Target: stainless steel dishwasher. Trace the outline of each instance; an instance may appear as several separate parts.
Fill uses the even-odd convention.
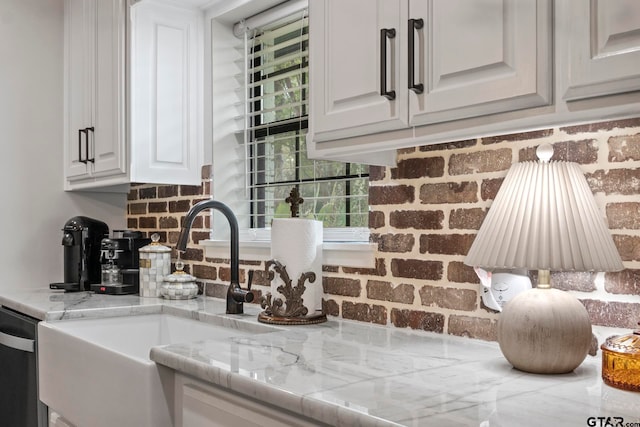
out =
[[[0,424],[8,426],[41,427],[47,424],[47,407],[39,401],[37,389],[37,348],[36,341],[38,320],[16,312],[1,306],[0,309]]]

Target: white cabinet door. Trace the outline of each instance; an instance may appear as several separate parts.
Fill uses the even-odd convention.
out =
[[[135,4],[131,10],[131,40],[127,39],[128,0],[65,0],[65,188],[69,190],[84,190],[98,188],[102,191],[127,191],[127,184],[134,182],[200,185],[203,153],[203,59],[204,53],[203,12],[191,5],[183,7],[165,2],[146,1]],[[125,108],[127,88],[132,108]]]
[[[321,425],[301,415],[297,415],[292,412],[243,396],[213,385],[176,373],[175,380],[175,409],[176,427],[234,427],[238,426],[249,427],[308,427]]]
[[[124,117],[125,71],[124,57],[126,0],[66,0],[65,5],[65,158],[65,175],[67,187],[73,185],[69,183],[100,177],[126,174],[125,129]]]
[[[93,80],[90,74],[93,72],[92,59],[89,55],[92,40],[89,36],[90,32],[92,8],[93,3],[86,0],[65,0],[65,44],[64,48],[65,58],[65,80],[64,84],[65,92],[64,104],[65,110],[64,136],[65,142],[64,158],[65,174],[67,179],[89,174],[90,167],[87,162],[81,162],[86,158],[87,138],[87,128],[91,126],[92,120],[92,89]]]
[[[552,13],[550,0],[381,0],[319,0],[310,2],[310,54],[311,110],[309,152],[311,156],[367,162],[366,155],[389,150],[392,141],[409,141],[417,135],[417,126],[450,123],[458,120],[547,105],[552,103]],[[384,41],[383,29],[393,29],[396,35]],[[395,92],[393,97],[381,95],[385,86]],[[387,157],[383,155],[372,158],[374,164]],[[430,133],[426,127],[421,130]]]
[[[565,100],[575,100],[640,90],[640,3],[636,0],[582,0],[559,3],[557,36],[560,50],[566,53],[568,60],[566,70],[568,77],[566,91],[562,95]]]
[[[93,173],[97,175],[126,173],[125,104],[125,31],[126,0],[95,0],[95,50],[93,63],[95,67],[93,74],[95,79],[93,87],[94,92],[93,113],[94,141],[90,146],[93,150]]]
[[[416,89],[410,91],[409,121],[411,125],[423,125],[550,104],[551,100],[552,64],[551,58],[552,50],[551,40],[552,18],[549,0],[434,0],[410,0],[409,13],[411,20],[421,20],[422,25],[410,29],[409,37],[414,39],[414,50],[408,54],[415,56],[415,83],[424,85],[423,93]]]
[[[310,125],[314,141],[320,141],[402,128],[407,128],[407,105],[406,74],[401,72],[406,56],[405,44],[407,4],[406,0],[315,0],[309,2],[310,30],[310,72],[311,90],[310,97],[312,121]],[[393,91],[395,95],[381,93],[385,88],[389,93]]]
[[[203,19],[202,12],[197,9],[188,9],[153,1],[146,1],[132,6],[131,75],[131,152],[132,156],[131,181],[164,184],[183,184],[200,185],[201,179],[203,140]]]

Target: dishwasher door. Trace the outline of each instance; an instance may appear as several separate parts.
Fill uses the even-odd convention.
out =
[[[36,346],[37,320],[2,307],[0,307],[0,418],[2,425],[15,426],[36,427],[46,425],[46,407],[39,402],[37,388],[37,365]]]

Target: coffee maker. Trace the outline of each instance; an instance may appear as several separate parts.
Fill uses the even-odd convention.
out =
[[[101,255],[100,259],[101,265],[101,279],[100,283],[95,283],[91,285],[91,290],[97,293],[114,295],[135,294],[139,292],[139,249],[144,246],[150,243],[151,239],[143,237],[142,232],[129,230],[114,230],[112,238],[102,238],[100,249]]]
[[[64,283],[50,283],[50,289],[62,289],[66,291],[90,291],[90,284],[100,283],[101,277],[101,264],[100,260],[102,239],[109,235],[109,228],[104,222],[83,216],[77,216],[68,220],[62,229],[63,233],[62,244],[64,248]]]

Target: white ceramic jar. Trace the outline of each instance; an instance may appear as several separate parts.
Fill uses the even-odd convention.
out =
[[[140,286],[139,293],[141,297],[160,297],[160,289],[165,277],[169,275],[171,266],[171,249],[158,243],[160,237],[156,232],[151,237],[152,243],[139,249],[140,263],[139,275]]]

